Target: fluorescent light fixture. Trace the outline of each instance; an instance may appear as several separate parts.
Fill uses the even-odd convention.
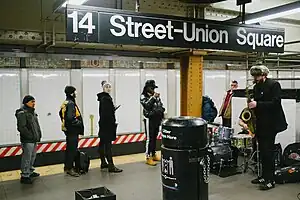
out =
[[[64,2],[61,7],[66,7],[67,4],[77,5],[81,5],[85,3],[86,2],[88,1],[86,0],[68,0]]]
[[[278,18],[285,16],[291,15],[297,13],[299,13],[300,12],[300,8],[295,8],[293,9],[284,11],[268,15],[252,19],[247,20],[246,19],[245,24],[251,24],[264,21],[270,20]]]

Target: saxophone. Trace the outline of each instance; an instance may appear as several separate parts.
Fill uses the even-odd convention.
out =
[[[255,132],[256,126],[256,117],[254,111],[251,109],[249,109],[248,104],[249,103],[251,102],[251,98],[249,92],[249,87],[253,86],[256,83],[251,84],[253,85],[248,85],[246,88],[246,92],[245,90],[247,101],[247,107],[243,109],[242,114],[241,116],[243,121],[247,124],[248,128],[248,130],[249,134],[253,137]]]

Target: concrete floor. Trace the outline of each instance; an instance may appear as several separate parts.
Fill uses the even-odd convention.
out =
[[[105,171],[101,171],[98,169],[92,169],[88,174],[78,178],[69,177],[62,174],[43,176],[37,179],[33,185],[21,185],[18,180],[0,182],[0,200],[48,200],[52,199],[59,200],[75,200],[74,191],[79,190],[102,186],[106,186],[117,195],[117,200],[162,200],[160,176],[160,167],[151,167],[147,166],[143,163],[132,163],[119,166],[124,169],[124,173],[118,174],[109,174]],[[277,185],[275,189],[268,191],[259,191],[255,185],[251,185],[250,180],[254,177],[248,174],[243,174],[226,178],[222,178],[212,175],[210,181],[209,186],[210,200],[291,200],[297,200],[297,195],[300,191],[300,184],[293,184]]]

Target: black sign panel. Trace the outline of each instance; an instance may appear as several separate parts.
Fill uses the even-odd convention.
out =
[[[284,29],[273,29],[255,26],[225,24],[225,22],[205,20],[200,20],[162,15],[144,14],[137,13],[112,9],[97,8],[84,6],[79,7],[73,6],[67,8],[67,41],[88,42],[110,44],[137,45],[175,47],[203,49],[231,50],[249,52],[274,52],[279,53],[284,52]]]

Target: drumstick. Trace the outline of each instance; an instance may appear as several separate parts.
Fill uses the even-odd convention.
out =
[[[256,136],[248,129],[249,130],[247,130],[249,135],[252,137]]]

